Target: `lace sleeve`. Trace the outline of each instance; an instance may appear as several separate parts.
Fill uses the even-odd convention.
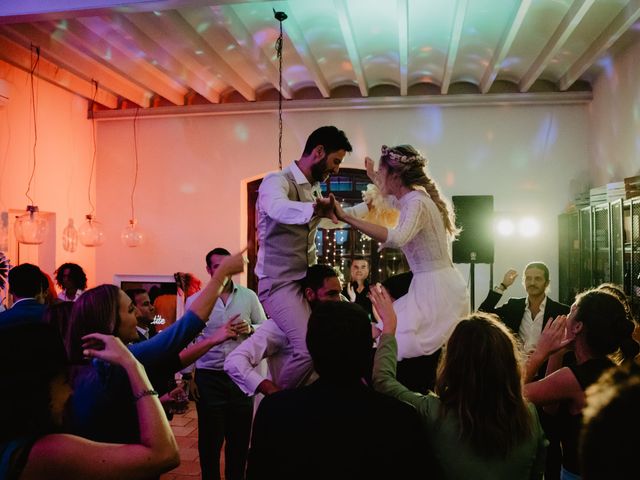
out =
[[[427,222],[428,216],[425,205],[418,196],[409,202],[401,209],[399,221],[396,227],[388,231],[388,237],[386,242],[380,248],[401,248],[413,239],[416,235],[424,226]]]

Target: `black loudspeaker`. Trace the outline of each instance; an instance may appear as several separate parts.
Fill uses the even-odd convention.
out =
[[[456,225],[463,229],[456,241],[452,243],[453,263],[461,263],[484,263],[490,264],[494,262],[493,208],[493,196],[453,196],[452,200],[456,216]],[[475,251],[475,259],[472,258]]]

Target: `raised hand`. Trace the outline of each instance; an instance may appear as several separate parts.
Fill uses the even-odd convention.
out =
[[[370,287],[370,293],[369,297],[376,312],[377,316],[383,323],[383,333],[388,333],[395,334],[397,323],[397,318],[393,306],[393,301],[386,289],[379,283]]]
[[[347,284],[347,291],[350,302],[355,302],[356,298],[356,293],[353,287],[352,281]]]
[[[376,173],[374,169],[374,162],[369,156],[365,157],[365,167],[367,175],[372,182],[376,183]]]
[[[505,274],[503,278],[502,283],[504,287],[508,287],[513,284],[518,275],[517,271],[513,269],[509,269]]]
[[[245,266],[248,262],[246,255],[248,248],[248,246],[241,251],[233,255],[225,257],[223,261],[219,264],[218,270],[226,276],[230,276],[239,273],[243,272]]]
[[[567,320],[567,315],[561,315],[553,319],[549,319],[541,333],[536,349],[540,355],[547,357],[565,348],[574,339],[569,336],[566,328]]]

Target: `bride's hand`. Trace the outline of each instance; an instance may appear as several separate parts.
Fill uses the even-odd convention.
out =
[[[330,198],[331,198],[333,202],[335,215],[337,219],[343,222],[348,222],[346,218],[346,214],[340,204],[335,198],[332,193],[331,195],[330,193]]]
[[[376,183],[376,173],[374,170],[374,161],[369,157],[365,157],[365,168],[368,176],[370,180],[374,183]]]

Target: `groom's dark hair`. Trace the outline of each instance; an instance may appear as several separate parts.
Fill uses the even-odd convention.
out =
[[[344,132],[336,127],[334,126],[323,126],[312,132],[309,136],[306,143],[303,154],[308,156],[316,146],[323,145],[326,155],[343,149],[347,152],[352,152],[352,147]]]

